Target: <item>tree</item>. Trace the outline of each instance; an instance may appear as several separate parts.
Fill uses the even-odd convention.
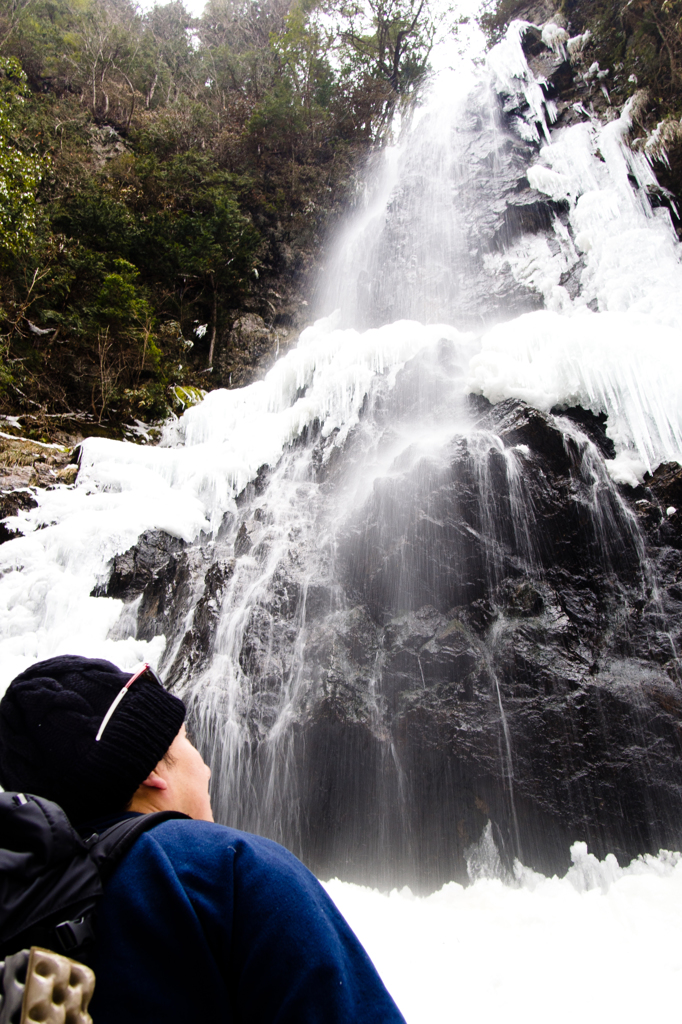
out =
[[[226,110],[248,104],[252,110],[254,102],[259,102],[273,83],[275,72],[275,58],[270,40],[278,38],[283,30],[290,0],[208,0],[198,26],[198,32],[209,95],[217,97],[220,108]]]
[[[205,383],[204,371],[238,311],[246,308],[277,324],[297,326],[291,292],[311,266],[330,217],[341,211],[357,160],[376,139],[394,104],[410,94],[424,73],[434,29],[426,0],[207,0],[201,19],[192,18],[181,0],[168,0],[144,12],[131,0],[0,0],[0,46],[23,66],[31,93],[25,106],[18,95],[1,107],[0,206],[0,252],[17,252],[0,267],[0,352],[5,348],[15,396],[28,388],[26,401],[62,409],[89,406],[99,419],[128,415],[131,409],[163,412],[171,383]],[[41,188],[37,153],[48,153]],[[11,83],[0,67],[0,101]],[[214,361],[229,375],[228,353]],[[14,85],[27,83],[14,61]],[[34,244],[24,244],[31,232],[36,196]]]
[[[146,15],[144,21],[147,36],[153,40],[154,66],[150,68],[150,79],[145,89],[146,105],[149,109],[156,90],[162,89],[161,99],[166,105],[175,104],[183,92],[195,99],[202,89],[201,60],[192,44],[191,37],[195,22],[180,0],[172,0],[167,4],[154,6]]]
[[[252,279],[261,239],[251,222],[241,211],[232,175],[218,169],[210,156],[198,153],[177,155],[161,164],[151,157],[140,163],[139,173],[145,196],[153,200],[155,210],[147,212],[137,229],[129,252],[137,265],[173,286],[173,301],[177,304],[169,310],[181,321],[187,318],[183,305],[190,304],[210,325],[209,366],[212,361],[219,318],[218,295],[233,308],[238,306]]]
[[[670,78],[673,88],[677,89],[682,78],[682,0],[629,0],[621,1],[621,16],[626,26],[632,30],[646,33],[655,38],[665,54],[669,68]]]
[[[316,16],[317,12],[302,0],[292,4],[283,30],[274,42],[275,51],[279,60],[281,76],[285,78],[298,104],[305,112],[308,123],[314,133],[313,112],[328,105],[333,89],[337,84],[328,56],[335,43],[335,32],[330,24]]]
[[[88,95],[92,114],[96,120],[106,123],[113,119],[127,127],[134,113],[136,98],[130,75],[138,47],[137,13],[128,0],[101,0],[89,4],[77,21],[77,33],[70,59],[79,71],[84,95]],[[116,109],[111,101],[115,98]]]
[[[35,229],[35,195],[43,174],[44,162],[38,155],[23,148],[19,137],[18,112],[28,96],[26,76],[15,58],[1,57],[0,62],[0,248],[7,253],[15,253],[31,244]]]
[[[427,0],[342,0],[338,10],[340,16],[339,33],[345,51],[348,71],[361,74],[366,80],[382,81],[386,87],[386,103],[391,107],[397,97],[404,96],[415,90],[427,73],[429,56],[437,33],[438,21],[431,14]]]

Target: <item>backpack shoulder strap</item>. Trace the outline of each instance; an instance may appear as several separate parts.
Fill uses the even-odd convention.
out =
[[[94,836],[85,843],[91,863],[96,868],[100,885],[98,897],[102,893],[102,888],[122,858],[140,835],[166,820],[189,818],[181,812],[168,811],[143,814],[134,818],[122,820],[99,835]],[[95,938],[95,915],[97,898],[91,900],[79,917],[61,922],[52,930],[63,950],[71,957],[78,951],[87,949]]]
[[[165,821],[176,819],[189,819],[189,815],[174,811],[165,811],[145,814],[122,820],[88,841],[90,856],[98,868],[102,882],[106,882],[124,856],[139,836]]]

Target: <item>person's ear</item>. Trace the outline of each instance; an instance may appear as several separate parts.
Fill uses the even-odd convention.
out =
[[[168,782],[153,769],[149,776],[140,784],[143,786],[160,790],[166,790],[168,787]]]

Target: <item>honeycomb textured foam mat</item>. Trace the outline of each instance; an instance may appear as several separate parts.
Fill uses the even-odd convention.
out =
[[[92,1019],[87,1010],[94,990],[95,978],[94,972],[86,966],[63,955],[33,946],[29,952],[25,950],[6,959],[0,966],[0,1024],[92,1024]]]
[[[0,1024],[20,1024],[26,976],[30,953],[26,949],[6,957],[5,961],[0,961]]]

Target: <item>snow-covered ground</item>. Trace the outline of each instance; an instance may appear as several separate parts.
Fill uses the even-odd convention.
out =
[[[515,888],[496,880],[482,879],[467,888],[451,883],[427,898],[415,898],[407,889],[387,895],[334,879],[325,886],[365,946],[409,1024],[459,1024],[464,1021],[480,1024],[636,1024],[679,1019],[682,976],[682,862],[678,855],[639,859],[625,872],[614,871],[613,857],[600,864],[580,847],[573,847],[578,862],[564,879],[548,879],[526,871]]]

